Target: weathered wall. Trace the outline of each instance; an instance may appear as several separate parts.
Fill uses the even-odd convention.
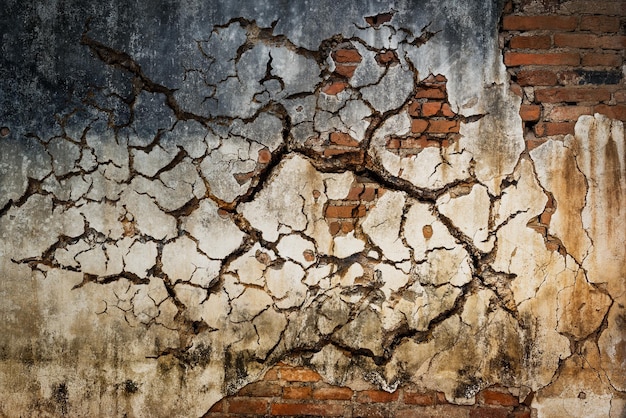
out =
[[[4,0],[2,15],[0,157],[0,416],[199,416],[274,415],[507,417],[622,416],[626,410],[626,254],[624,103],[624,4],[616,0],[590,6],[587,1],[425,1],[205,2],[28,2]]]

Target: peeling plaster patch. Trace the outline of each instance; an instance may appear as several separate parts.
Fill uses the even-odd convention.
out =
[[[217,205],[208,200],[203,200],[194,212],[183,220],[183,229],[189,232],[191,236],[197,240],[199,249],[211,259],[223,259],[239,247],[245,235],[229,219],[221,217],[218,213]]]

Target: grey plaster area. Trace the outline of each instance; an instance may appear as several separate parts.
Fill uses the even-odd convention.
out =
[[[597,215],[602,211],[623,226],[625,213],[604,182],[624,174],[623,124],[598,116],[578,121],[576,137],[525,153],[516,95],[511,94],[497,42],[498,2],[422,1],[353,1],[339,7],[334,1],[221,2],[22,2],[5,0],[1,19],[3,44],[0,59],[0,299],[0,415],[19,416],[21,411],[59,415],[201,416],[219,399],[260,378],[271,365],[288,358],[317,369],[330,384],[355,385],[364,380],[390,391],[409,381],[445,393],[450,402],[468,403],[480,389],[496,384],[517,388],[521,399],[553,383],[583,345],[599,354],[588,361],[601,380],[589,389],[589,411],[610,412],[612,393],[626,390],[615,346],[624,342],[619,330],[624,298],[623,268],[601,269],[601,250],[618,265],[625,252],[611,244],[624,235]],[[415,139],[410,110],[422,85],[436,75],[446,77],[446,99],[460,126],[458,138],[413,154],[393,153],[388,141]],[[547,236],[561,243],[558,250],[547,248],[546,237],[532,227],[545,210],[550,195],[560,204]],[[563,180],[553,169],[556,160],[573,165],[580,186],[575,194],[561,194]],[[333,218],[351,219],[353,229],[334,231]],[[580,294],[593,300],[593,309],[578,308]],[[624,197],[624,183],[614,182]],[[377,191],[366,199],[366,188]]]

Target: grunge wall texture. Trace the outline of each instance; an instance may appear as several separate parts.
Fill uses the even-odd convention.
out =
[[[2,0],[0,26],[0,416],[227,417],[231,416],[624,417],[626,413],[626,159],[623,122],[626,118],[624,3],[620,1],[547,0],[281,1]]]

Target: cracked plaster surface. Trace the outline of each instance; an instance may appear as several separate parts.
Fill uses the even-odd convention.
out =
[[[599,416],[618,413],[611,401],[615,393],[624,392],[626,289],[624,285],[625,164],[623,124],[600,115],[580,117],[574,135],[525,152],[516,97],[510,93],[494,35],[487,43],[467,35],[455,50],[450,24],[488,19],[493,34],[500,10],[486,3],[475,12],[448,1],[453,23],[442,23],[434,2],[424,4],[424,17],[417,19],[401,1],[392,10],[392,20],[377,27],[368,26],[362,17],[390,11],[380,5],[348,10],[333,31],[323,24],[317,33],[307,33],[268,5],[265,15],[246,3],[235,14],[226,3],[206,30],[191,24],[181,66],[159,65],[147,51],[159,51],[149,36],[126,44],[105,30],[98,19],[84,19],[76,42],[115,82],[94,79],[74,108],[57,112],[54,129],[24,133],[17,126],[0,140],[0,286],[3,339],[0,348],[0,381],[9,382],[0,396],[0,413],[22,410],[59,412],[59,404],[37,404],[37,399],[53,399],[53,389],[62,383],[69,394],[66,407],[82,415],[203,415],[215,401],[257,379],[278,360],[290,359],[315,368],[331,383],[357,387],[366,380],[390,391],[407,382],[444,392],[450,401],[466,405],[483,388],[495,384],[516,388],[522,401],[532,391],[539,416],[556,416],[576,410]],[[460,118],[460,138],[404,155],[392,152],[387,145],[390,138],[413,139],[410,110],[420,85],[431,75],[445,75],[449,105]],[[333,231],[331,209],[352,222],[349,230]],[[100,388],[99,402],[90,402],[80,387],[93,384]],[[540,224],[551,197],[556,209],[548,224]],[[354,208],[347,203],[356,183],[363,185]],[[344,64],[337,51],[355,51],[359,58]],[[123,381],[138,385],[137,394],[123,394]],[[475,54],[460,55],[473,41],[482,43]],[[312,6],[311,17],[324,19],[322,5]],[[366,200],[367,183],[376,186],[376,195]],[[336,94],[324,89],[333,83],[344,83]],[[379,57],[390,50],[395,58],[384,63]],[[337,154],[325,153],[338,143]]]

